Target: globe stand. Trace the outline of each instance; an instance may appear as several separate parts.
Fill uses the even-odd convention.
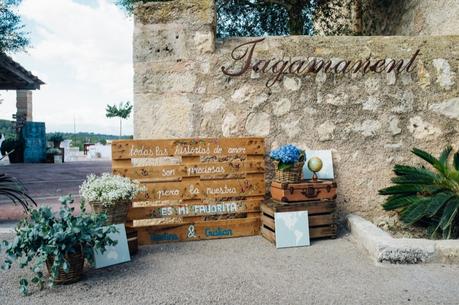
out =
[[[317,157],[314,157],[310,159],[307,164],[309,170],[313,173],[312,178],[312,183],[320,183],[323,181],[319,180],[318,181],[318,177],[317,172],[318,172],[322,169],[323,165],[322,161],[321,159]]]

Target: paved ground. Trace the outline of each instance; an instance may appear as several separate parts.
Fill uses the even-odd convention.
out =
[[[78,194],[79,186],[88,174],[93,173],[99,174],[103,172],[107,172],[111,170],[111,161],[85,161],[83,162],[71,162],[60,164],[13,164],[0,167],[0,173],[4,172],[19,179],[24,183],[30,194],[39,204],[59,204],[58,197],[72,193],[78,201]],[[18,219],[22,214],[21,208],[13,206],[10,202],[0,197],[0,222],[5,220]]]
[[[0,271],[0,304],[47,304],[133,305],[140,304],[213,304],[217,305],[272,304],[290,305],[299,304],[375,305],[380,304],[396,305],[409,304],[458,304],[459,284],[459,266],[439,265],[390,265],[376,266],[367,256],[345,237],[335,240],[324,240],[313,242],[312,247],[277,250],[268,242],[260,237],[168,244],[143,247],[130,263],[99,270],[89,270],[81,282],[67,286],[60,286],[42,291],[34,289],[30,297],[19,297],[17,286],[20,275],[29,272],[16,269],[8,272]]]

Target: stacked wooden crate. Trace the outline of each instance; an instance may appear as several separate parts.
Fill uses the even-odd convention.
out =
[[[264,174],[265,166],[264,162],[265,148],[263,138],[216,138],[210,139],[133,140],[114,141],[112,145],[112,173],[138,180],[146,187],[146,192],[136,198],[129,210],[127,228],[133,236],[137,233],[139,245],[165,242],[210,239],[258,235],[260,230],[260,205],[263,201],[265,192]]]
[[[335,203],[337,189],[335,181],[304,181],[300,183],[292,183],[294,184],[273,182],[271,186],[271,199],[261,205],[261,223],[262,221],[261,232],[262,236],[275,244],[275,213],[302,211],[308,211],[309,233],[311,239],[328,237],[332,238],[336,238],[336,201]]]

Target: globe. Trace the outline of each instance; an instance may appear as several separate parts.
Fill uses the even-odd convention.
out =
[[[313,158],[310,158],[307,164],[309,169],[313,172],[315,173],[320,171],[322,169],[323,165],[322,161],[320,158],[316,157],[311,157]]]

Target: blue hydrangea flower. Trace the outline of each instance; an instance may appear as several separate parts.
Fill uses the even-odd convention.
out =
[[[287,145],[282,146],[275,150],[271,151],[270,156],[271,158],[280,162],[280,163],[287,164],[292,164],[296,162],[300,161],[301,156],[304,155],[303,151],[299,149],[295,146],[291,144],[287,144]]]

